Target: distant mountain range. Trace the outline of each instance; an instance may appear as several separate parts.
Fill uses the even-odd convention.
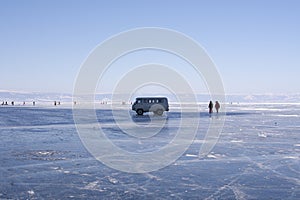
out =
[[[68,102],[72,102],[72,94],[66,93],[59,93],[27,92],[5,91],[0,91],[0,102],[6,101],[11,102],[11,101],[20,102],[30,102],[34,101],[39,102],[51,102],[55,101]],[[225,96],[228,103],[232,102],[233,103],[262,103],[266,102],[271,103],[300,103],[300,94],[255,94],[251,95],[247,94],[229,94]],[[107,101],[105,102],[111,101],[113,94],[96,94],[94,98],[98,101]],[[211,98],[209,94],[197,94],[196,97],[199,102],[207,102]],[[114,101],[127,101],[124,99],[124,95],[114,95]],[[166,95],[158,95],[161,96],[167,96],[171,102],[177,101],[174,97]],[[146,95],[149,96],[154,96],[152,95]]]
[[[0,100],[1,102],[5,101],[26,102],[31,101],[29,102],[36,101],[46,102],[55,101],[72,101],[72,96],[71,94],[55,93],[51,93],[31,92],[16,92],[4,91],[0,91]]]
[[[271,103],[300,103],[300,94],[258,94],[248,95],[236,94],[232,94],[230,95],[226,95],[226,98],[227,102],[239,102],[244,103],[242,102],[249,103],[262,103],[266,102]]]

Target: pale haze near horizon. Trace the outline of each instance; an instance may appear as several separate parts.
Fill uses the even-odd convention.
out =
[[[245,94],[262,93],[300,93],[299,81],[300,67],[300,58],[298,54],[300,50],[300,2],[296,1],[188,1],[130,1],[126,2],[112,1],[106,2],[94,1],[0,1],[0,8],[0,57],[0,90],[15,91],[63,92],[71,93],[80,67],[89,54],[95,47],[108,38],[121,32],[140,27],[158,27],[176,30],[194,39],[205,49],[214,62],[222,77],[226,93],[241,93]],[[206,91],[202,82],[197,85],[197,79],[191,75],[189,79],[194,85],[196,92]],[[186,66],[173,63],[176,70],[187,72]],[[111,73],[112,75],[107,74],[108,86],[110,79],[117,79],[116,73]],[[110,92],[110,86],[105,90],[97,92]],[[158,56],[153,59],[159,61]],[[173,62],[165,61],[171,65]],[[162,59],[168,59],[167,55]],[[147,62],[152,61],[146,58]]]

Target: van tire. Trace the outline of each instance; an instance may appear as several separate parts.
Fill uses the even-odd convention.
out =
[[[143,115],[143,112],[145,112],[141,109],[139,109],[135,112],[139,115]]]
[[[163,114],[163,110],[162,109],[158,109],[155,113],[160,116]]]

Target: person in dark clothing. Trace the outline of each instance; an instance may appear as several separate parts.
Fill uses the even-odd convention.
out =
[[[210,101],[208,106],[209,110],[210,115],[213,111],[213,103],[214,102]]]

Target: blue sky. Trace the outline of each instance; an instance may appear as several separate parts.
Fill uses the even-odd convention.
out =
[[[299,79],[300,71],[300,25],[300,1],[278,1],[274,0],[254,1],[143,1],[73,1],[69,0],[51,1],[29,1],[0,0],[0,90],[36,91],[45,92],[72,92],[75,79],[84,60],[95,47],[106,39],[120,32],[139,27],[159,27],[173,29],[188,35],[202,45],[215,63],[222,77],[226,93],[300,93],[300,83]]]

